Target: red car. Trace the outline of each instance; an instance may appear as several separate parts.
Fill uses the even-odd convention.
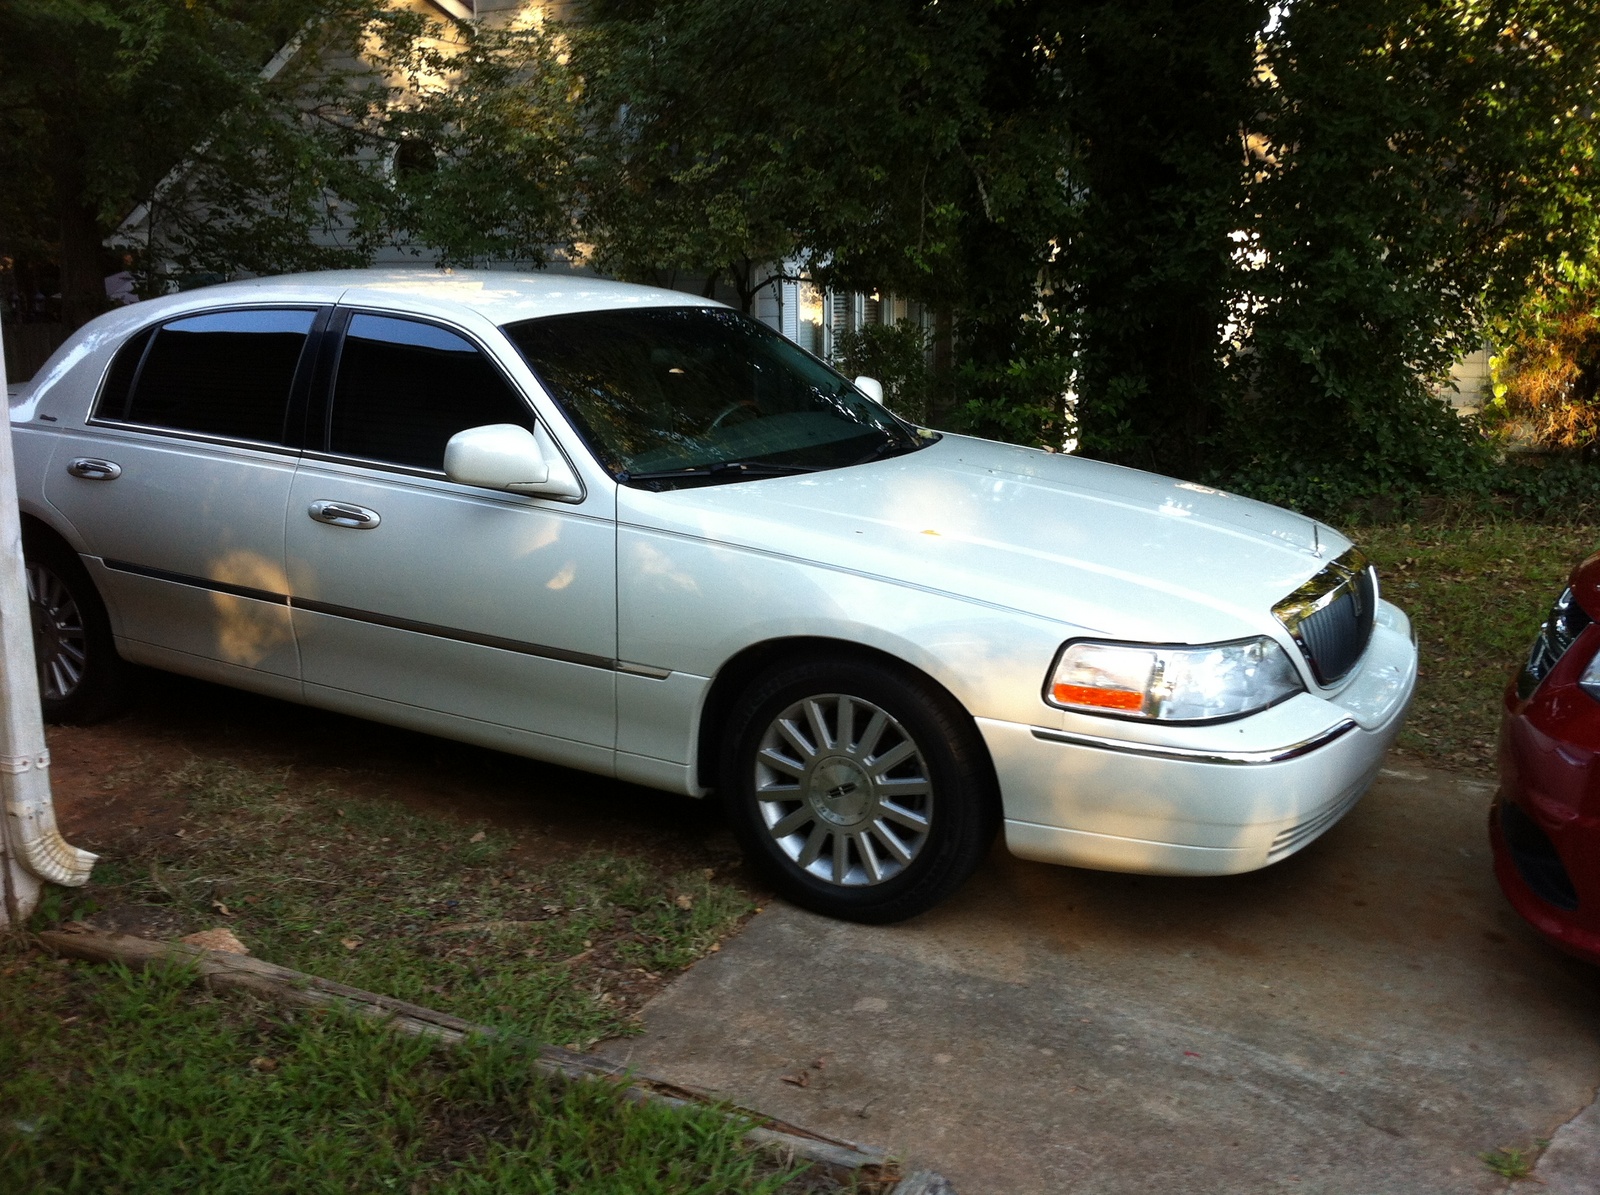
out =
[[[1600,962],[1600,556],[1598,552],[1579,565],[1541,628],[1523,670],[1506,692],[1499,746],[1500,787],[1489,819],[1497,880],[1519,914],[1562,949],[1594,962]]]

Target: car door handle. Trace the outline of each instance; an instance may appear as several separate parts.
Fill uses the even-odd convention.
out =
[[[381,520],[377,512],[357,505],[327,500],[317,500],[310,505],[308,512],[312,519],[334,526],[361,529],[377,528]]]
[[[114,480],[122,474],[121,466],[113,462],[95,458],[75,458],[68,463],[67,470],[73,476],[89,480]]]

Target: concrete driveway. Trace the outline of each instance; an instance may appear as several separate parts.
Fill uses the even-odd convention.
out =
[[[948,1177],[959,1192],[1486,1192],[1506,1189],[1478,1155],[1548,1137],[1594,1100],[1600,1076],[1600,970],[1566,959],[1532,935],[1504,902],[1492,879],[1484,828],[1490,785],[1451,774],[1393,767],[1341,824],[1299,855],[1255,875],[1205,880],[1137,877],[1069,870],[1017,861],[999,849],[971,884],[945,907],[903,926],[869,928],[833,923],[778,904],[646,1007],[646,1036],[607,1044],[610,1056],[817,1130],[887,1147]]]

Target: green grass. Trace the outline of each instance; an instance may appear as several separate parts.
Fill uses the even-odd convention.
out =
[[[795,1177],[740,1145],[744,1124],[709,1109],[683,1110],[631,1103],[607,1083],[556,1086],[534,1073],[527,1045],[478,1039],[460,1048],[438,1045],[337,1013],[289,1011],[241,996],[212,997],[180,971],[130,973],[124,969],[60,963],[14,951],[0,960],[0,1147],[0,1190],[40,1194],[192,1191],[216,1195],[274,1192],[571,1192],[600,1193],[777,1192]]]
[[[1409,613],[1417,633],[1421,660],[1418,692],[1399,743],[1402,752],[1440,767],[1481,768],[1492,766],[1503,692],[1507,683],[1525,659],[1536,629],[1563,587],[1573,565],[1600,547],[1600,528],[1504,523],[1377,526],[1355,529],[1350,534],[1378,565],[1382,593]]]
[[[636,1032],[633,1010],[668,976],[716,947],[754,907],[747,893],[705,871],[671,874],[640,858],[594,854],[543,862],[521,856],[511,835],[494,827],[416,813],[395,802],[301,784],[292,773],[197,758],[158,782],[187,809],[179,832],[139,835],[101,861],[84,891],[50,890],[33,928],[69,917],[155,916],[171,934],[226,925],[259,958],[459,1015],[509,1032],[453,1050],[342,1015],[276,1008],[244,995],[215,996],[178,974],[144,974],[49,959],[19,938],[0,948],[0,1191],[61,1192],[717,1192],[835,1190],[823,1180],[776,1166],[738,1145],[743,1128],[714,1112],[631,1104],[606,1084],[551,1087],[530,1066],[538,1042],[585,1047],[599,1037]]]
[[[393,801],[360,799],[298,784],[292,774],[197,758],[166,778],[172,790],[187,799],[184,835],[134,856],[104,860],[86,899],[112,905],[153,904],[192,928],[227,926],[260,958],[550,1042],[583,1048],[598,1038],[631,1032],[627,984],[682,969],[713,948],[754,908],[746,893],[702,871],[666,875],[636,858],[594,854],[554,864],[526,865],[513,856],[513,836],[494,827],[420,815]]]
[[[1496,1174],[1514,1181],[1530,1178],[1540,1152],[1549,1144],[1548,1140],[1538,1139],[1531,1148],[1502,1147],[1479,1155],[1481,1160]]]

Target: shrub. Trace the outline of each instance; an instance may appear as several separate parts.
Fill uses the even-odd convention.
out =
[[[868,325],[856,331],[845,331],[836,338],[834,350],[835,365],[849,376],[871,376],[883,385],[886,404],[897,414],[916,423],[928,423],[933,406],[933,373],[929,360],[929,335],[922,327],[906,319],[890,325]]]

